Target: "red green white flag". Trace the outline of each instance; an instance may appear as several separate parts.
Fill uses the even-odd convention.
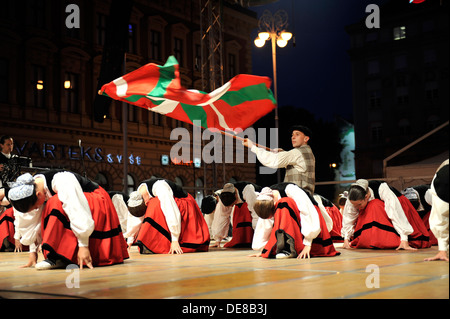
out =
[[[271,81],[268,77],[264,77],[244,74],[237,75],[224,85],[210,93],[203,92],[196,90],[189,90],[181,86],[180,82],[178,61],[171,55],[164,66],[151,63],[147,64],[138,69],[120,77],[102,87],[99,94],[153,111],[187,123],[194,124],[193,121],[199,121],[201,127],[238,132],[240,129],[244,130],[276,107],[276,102],[270,89]]]

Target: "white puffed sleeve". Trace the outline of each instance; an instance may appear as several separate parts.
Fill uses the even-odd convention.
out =
[[[89,243],[89,237],[92,233],[95,227],[94,223],[88,202],[79,183],[74,174],[67,172],[61,172],[54,175],[52,182],[52,188],[58,195],[59,199],[62,203],[62,206],[70,221],[70,226],[77,238],[80,247],[88,247]]]
[[[265,166],[271,168],[284,168],[289,165],[300,166],[301,169],[304,170],[306,169],[306,165],[304,160],[300,151],[295,148],[289,151],[281,151],[276,153],[260,148],[255,145],[253,145],[251,149],[252,152],[255,153],[259,161]]]
[[[122,233],[126,233],[127,231],[127,227],[128,209],[122,194],[114,194],[111,199],[114,206],[118,215],[118,216],[122,231]]]
[[[255,213],[254,209],[254,205],[256,201],[257,195],[254,187],[252,184],[248,184],[244,187],[243,192],[243,199],[247,204],[249,212],[250,211],[252,218],[252,228],[255,229],[257,222],[259,218],[257,214]]]
[[[258,251],[262,250],[264,248],[268,241],[273,228],[274,222],[274,218],[272,217],[273,218],[264,219],[258,218],[254,233],[253,239],[252,242],[252,249]]]
[[[124,232],[124,236],[126,239],[128,244],[132,244],[134,241],[142,225],[145,216],[137,217],[128,212],[127,215],[127,224],[126,228],[127,230],[125,234]]]
[[[319,217],[316,209],[311,201],[307,195],[302,189],[295,185],[290,184],[285,188],[286,195],[294,200],[300,212],[301,216],[301,231],[304,236],[303,244],[306,245],[311,246],[313,239],[319,235],[321,230]]]
[[[155,196],[159,199],[162,211],[165,217],[171,236],[172,241],[178,241],[181,230],[181,214],[177,205],[174,199],[172,190],[166,181],[162,180],[158,180],[153,184],[152,191]]]
[[[390,189],[387,183],[381,183],[379,187],[379,191],[380,199],[384,201],[385,205],[385,210],[395,229],[400,236],[401,241],[408,241],[408,235],[412,233],[413,229],[409,222],[399,201],[397,197]]]
[[[432,205],[431,211],[429,219],[430,228],[433,233],[438,241],[438,249],[441,251],[448,251],[449,247],[449,203],[446,202],[439,198],[432,182],[430,190]]]
[[[359,211],[355,208],[353,204],[351,204],[350,200],[347,200],[344,207],[342,224],[341,235],[344,239],[349,240],[353,235],[354,231],[355,223],[359,215]]]
[[[332,230],[333,226],[333,221],[331,217],[329,215],[326,209],[323,204],[321,197],[318,195],[313,195],[314,198],[318,204],[318,206],[324,219],[327,226],[327,230],[330,232]]]
[[[216,208],[214,214],[214,219],[211,227],[212,233],[212,237],[217,241],[221,241],[222,239],[227,237],[230,223],[231,215],[235,206],[225,207],[219,198],[217,202]]]
[[[41,217],[44,205],[38,208],[27,213],[22,213],[14,209],[14,224],[15,230],[14,239],[20,240],[21,244],[29,246],[29,252],[36,252],[38,245],[42,243],[41,230]]]

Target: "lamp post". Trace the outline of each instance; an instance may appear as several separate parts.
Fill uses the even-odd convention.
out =
[[[260,18],[258,22],[259,31],[258,36],[254,41],[255,45],[260,48],[264,46],[266,41],[270,39],[272,47],[272,59],[273,73],[274,93],[274,97],[277,103],[277,107],[275,109],[275,125],[277,137],[277,145],[278,143],[278,130],[279,126],[278,109],[277,82],[276,46],[282,48],[286,46],[288,42],[292,37],[292,33],[286,31],[288,24],[288,13],[284,10],[279,10],[272,14],[269,10],[265,10]],[[277,173],[278,182],[281,181],[279,169]]]

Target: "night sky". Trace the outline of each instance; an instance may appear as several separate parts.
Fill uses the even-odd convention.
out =
[[[274,14],[279,9],[287,10],[289,17],[288,31],[294,34],[296,44],[294,48],[291,39],[285,48],[277,48],[278,102],[279,107],[289,105],[305,109],[314,114],[315,118],[327,121],[332,121],[336,115],[352,122],[352,85],[350,60],[347,51],[350,47],[350,38],[345,30],[345,26],[364,20],[370,14],[365,12],[367,4],[376,4],[380,6],[387,0],[280,0],[271,4],[249,8],[258,13],[258,20],[266,8]],[[265,47],[261,48],[254,46],[252,50],[253,66],[252,74],[272,77],[272,58],[270,41],[266,41]],[[253,37],[256,38],[258,31],[255,29]],[[380,11],[381,17],[384,12]]]

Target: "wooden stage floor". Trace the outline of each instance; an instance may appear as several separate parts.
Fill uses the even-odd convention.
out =
[[[424,258],[433,256],[437,251],[437,246],[428,249],[424,249],[413,252],[389,250],[347,250],[337,247],[342,255],[328,258],[313,258],[309,260],[285,259],[268,259],[248,257],[253,251],[245,249],[235,249],[213,248],[208,252],[177,255],[140,255],[136,247],[132,247],[129,259],[122,264],[106,267],[79,270],[62,269],[46,271],[38,271],[33,268],[19,269],[28,259],[28,253],[0,253],[0,297],[15,299],[91,298],[96,299],[126,299],[130,298],[173,299],[319,299],[327,298],[336,299],[449,299],[449,263],[441,261],[425,262]]]

